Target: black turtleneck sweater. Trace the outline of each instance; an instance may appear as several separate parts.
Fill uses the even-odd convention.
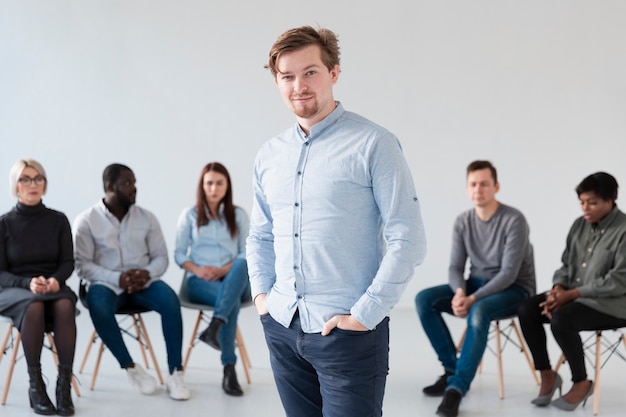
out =
[[[41,203],[34,206],[30,206],[19,203],[11,211],[0,217],[0,293],[2,287],[16,287],[29,289],[31,278],[42,275],[47,278],[52,277],[56,278],[62,288],[74,270],[73,247],[71,229],[68,219],[63,213],[47,208]]]

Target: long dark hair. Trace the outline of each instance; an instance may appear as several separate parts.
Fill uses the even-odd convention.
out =
[[[204,166],[201,172],[197,188],[196,210],[197,212],[197,226],[198,228],[209,223],[210,219],[208,214],[209,208],[206,201],[206,197],[203,186],[204,175],[209,172],[216,172],[225,176],[227,181],[227,189],[226,193],[218,207],[223,205],[223,212],[232,238],[236,239],[238,233],[238,229],[236,221],[235,208],[232,201],[232,185],[229,173],[225,166],[218,162],[211,162]]]

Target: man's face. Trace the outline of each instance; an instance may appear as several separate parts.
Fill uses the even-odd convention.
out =
[[[309,127],[319,122],[331,112],[335,107],[332,89],[338,78],[339,72],[339,65],[329,71],[322,61],[320,48],[316,44],[301,49],[281,55],[277,62],[278,73],[276,74],[275,81],[279,88],[281,96],[286,104],[306,126],[302,127]]]
[[[136,180],[134,175],[132,171],[128,170],[122,170],[121,174],[117,181],[113,185],[113,191],[118,202],[123,205],[129,206],[135,203],[137,190],[136,187]]]
[[[604,200],[591,190],[590,192],[581,193],[579,196],[584,219],[591,224],[595,224],[599,222],[610,213],[613,208],[613,200]]]
[[[472,171],[467,175],[467,194],[476,207],[485,207],[494,202],[495,200],[495,196],[499,189],[499,184],[495,183],[489,168]]]

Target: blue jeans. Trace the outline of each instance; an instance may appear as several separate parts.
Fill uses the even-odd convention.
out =
[[[241,303],[251,299],[250,285],[246,260],[238,258],[233,263],[228,274],[221,280],[214,280],[210,281],[198,278],[191,274],[188,281],[188,292],[190,301],[214,306],[213,317],[222,319],[225,323],[220,330],[219,339],[221,346],[221,360],[223,365],[236,364],[235,343],[237,321]]]
[[[469,389],[485,350],[487,344],[489,328],[492,321],[501,319],[516,315],[518,307],[524,299],[528,298],[527,292],[519,286],[513,285],[498,293],[490,295],[475,302],[470,309],[467,319],[467,329],[465,339],[458,357],[456,346],[442,315],[443,312],[452,314],[451,303],[454,294],[449,285],[441,285],[422,290],[417,294],[415,301],[418,314],[425,332],[445,370],[452,374],[448,379],[448,389],[454,389],[464,395]],[[468,278],[466,288],[467,295],[470,295],[488,281],[480,279]]]
[[[118,296],[115,292],[103,285],[90,285],[86,298],[90,315],[95,328],[99,336],[118,361],[122,369],[128,368],[134,363],[125,344],[115,316],[116,311],[123,305],[130,304],[147,308],[160,313],[163,334],[165,339],[169,372],[172,373],[175,369],[182,370],[182,341],[183,331],[180,302],[177,295],[164,281],[154,281],[150,286],[143,290],[133,294],[123,293]]]
[[[319,333],[304,333],[301,328],[299,316],[294,317],[290,327],[286,328],[277,322],[268,314],[260,316],[270,354],[270,359],[276,385],[287,417],[382,417],[382,406],[388,366],[389,350],[389,319],[385,318],[373,331],[350,331],[334,328],[328,336],[323,336]]]

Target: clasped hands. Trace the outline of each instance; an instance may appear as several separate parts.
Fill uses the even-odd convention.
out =
[[[213,280],[218,280],[224,277],[228,273],[229,267],[227,270],[226,266],[222,267],[206,266],[197,267],[196,271],[194,271],[194,275],[199,278],[210,281]]]
[[[150,280],[150,276],[148,271],[143,269],[130,269],[125,271],[120,274],[119,282],[119,286],[128,293],[131,294],[139,291],[143,289],[146,283]]]
[[[458,317],[463,318],[468,317],[471,306],[477,301],[473,295],[467,296],[463,289],[457,289],[453,298],[451,302],[451,306],[453,314]]]
[[[47,278],[41,275],[40,276],[31,278],[29,287],[31,292],[37,294],[57,293],[60,289],[60,285],[57,279],[53,277]]]
[[[572,301],[581,295],[577,289],[568,290],[560,285],[555,285],[551,290],[546,292],[546,300],[538,305],[542,309],[541,314],[551,319],[554,312],[563,305]]]

